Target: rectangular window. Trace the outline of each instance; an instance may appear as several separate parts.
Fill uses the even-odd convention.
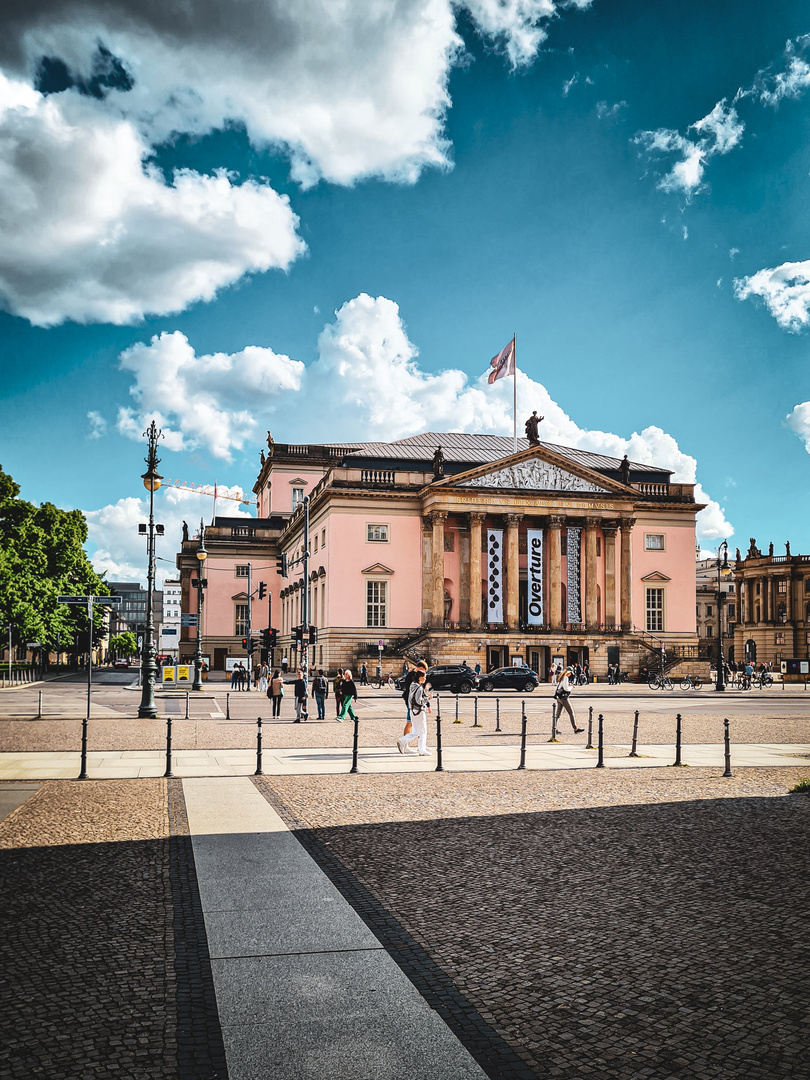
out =
[[[735,604],[727,604],[727,614],[729,619],[735,619],[735,610],[736,612]]]
[[[387,626],[386,619],[387,581],[367,581],[366,585],[367,601],[367,627],[383,627]]]
[[[317,531],[314,536],[313,554],[314,552],[315,554],[318,550],[318,536]]]
[[[645,534],[645,550],[664,550],[665,546],[664,541],[664,534]]]
[[[235,576],[247,578],[249,575],[249,570],[248,565],[235,565]]]
[[[602,553],[601,550],[601,537],[596,537],[596,556],[600,558]]]
[[[663,588],[646,588],[646,630],[649,632],[660,632],[664,630],[664,592]]]
[[[775,635],[775,645],[784,645],[784,634],[778,631]]]
[[[235,636],[240,637],[246,636],[248,632],[248,604],[235,604]]]
[[[780,579],[778,582],[778,593],[787,593],[787,585],[786,580]]]
[[[728,585],[728,587],[727,591],[730,595],[735,593],[735,585],[732,583]]]
[[[292,510],[295,511],[299,505],[303,503],[304,495],[304,488],[296,487],[292,487]]]
[[[367,524],[367,541],[372,542],[388,542],[388,525],[384,524]]]
[[[706,637],[711,639],[714,635],[713,628],[711,625],[707,625],[706,630]]]
[[[713,614],[713,606],[711,605],[707,605],[706,608],[706,615],[708,616],[712,616]]]
[[[321,548],[325,547],[326,545],[326,533],[325,528],[323,528],[321,534]]]

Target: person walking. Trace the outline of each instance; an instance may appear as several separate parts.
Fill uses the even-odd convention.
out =
[[[360,670],[360,682],[361,686],[368,686],[368,675],[366,663],[362,663]]]
[[[261,665],[258,664],[253,667],[253,684],[254,690],[258,690],[261,676]]]
[[[558,719],[563,709],[568,713],[574,733],[580,733],[585,729],[577,727],[574,712],[569,700],[572,688],[573,672],[570,667],[565,667],[557,677],[554,694],[556,713]]]
[[[267,664],[261,664],[259,671],[259,692],[266,692],[268,685],[268,672],[269,670]]]
[[[397,747],[400,753],[411,755],[428,756],[430,752],[427,748],[427,716],[430,710],[429,688],[426,682],[426,671],[419,667],[415,671],[415,677],[410,687],[408,701],[410,721],[412,725],[412,731],[399,737],[397,741]],[[414,739],[418,740],[416,749],[412,748],[410,744]]]
[[[317,707],[317,720],[325,720],[325,702],[329,686],[328,681],[325,676],[323,669],[319,669],[318,675],[313,681],[312,696],[315,698]]]
[[[234,667],[231,674],[231,687],[233,691],[237,692],[241,690],[241,672],[240,665],[238,662]]]
[[[345,669],[340,686],[341,698],[342,703],[336,722],[344,722],[348,714],[353,721],[358,718],[357,717],[352,704],[358,699],[357,690],[350,669]]]
[[[333,681],[333,691],[335,700],[336,716],[339,716],[342,705],[342,699],[341,684],[343,680],[343,669],[340,667],[337,668],[337,673]]]
[[[267,690],[267,696],[272,700],[272,716],[276,717],[280,716],[280,712],[281,704],[284,692],[283,680],[278,669],[276,669],[273,674],[270,684]]]
[[[406,723],[403,731],[403,735],[410,735],[412,732],[412,720],[410,708],[410,690],[412,685],[416,682],[419,670],[426,672],[428,667],[424,661],[421,661],[412,667],[409,667],[404,680],[402,696],[406,706]]]
[[[299,723],[308,719],[306,706],[307,696],[307,683],[304,677],[302,670],[299,669],[297,679],[294,685],[294,693],[296,717],[293,723]]]

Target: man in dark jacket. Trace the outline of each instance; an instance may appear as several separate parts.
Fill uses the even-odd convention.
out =
[[[302,721],[306,721],[308,717],[306,705],[307,701],[307,684],[302,671],[299,669],[297,679],[294,685],[294,693],[296,716],[294,723],[298,723]]]

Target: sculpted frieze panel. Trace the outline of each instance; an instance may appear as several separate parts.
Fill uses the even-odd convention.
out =
[[[479,477],[460,482],[459,487],[480,487],[519,490],[547,490],[609,493],[609,489],[598,486],[555,465],[539,460],[531,460],[514,464]]]

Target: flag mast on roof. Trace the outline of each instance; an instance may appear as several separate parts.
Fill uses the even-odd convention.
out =
[[[509,343],[490,361],[490,365],[493,370],[489,373],[488,384],[494,384],[498,379],[511,375],[513,379],[513,453],[517,452],[516,394],[516,332]]]

